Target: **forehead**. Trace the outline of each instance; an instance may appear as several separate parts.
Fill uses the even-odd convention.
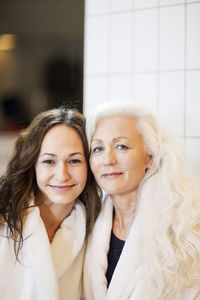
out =
[[[82,151],[83,147],[82,141],[79,135],[76,131],[76,130],[66,125],[62,124],[58,124],[51,128],[45,135],[41,145],[41,151],[46,147],[54,149],[64,148],[68,147],[69,149],[74,148],[80,151],[81,149]]]
[[[105,136],[113,136],[113,138],[123,135],[122,136],[134,137],[140,134],[137,128],[137,123],[136,118],[133,117],[128,115],[123,115],[117,114],[119,115],[110,116],[102,118],[97,124],[94,132],[93,137],[94,138],[98,136],[104,137]]]

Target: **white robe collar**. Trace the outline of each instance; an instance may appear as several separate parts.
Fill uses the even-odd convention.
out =
[[[164,296],[158,299],[154,297],[154,286],[155,282],[152,282],[149,269],[145,265],[145,256],[143,253],[143,246],[141,238],[142,234],[141,229],[141,221],[137,214],[131,228],[120,257],[114,272],[108,290],[107,287],[107,280],[105,275],[107,270],[107,255],[109,250],[110,238],[112,227],[113,207],[111,199],[107,196],[104,201],[101,212],[97,220],[94,228],[89,238],[86,253],[84,268],[84,291],[86,300],[165,300]],[[190,300],[188,299],[200,300],[200,293],[198,289],[192,288],[185,291],[177,291],[176,295],[172,295],[172,300]]]
[[[86,218],[85,214],[85,210],[82,204],[78,202],[73,209],[70,215],[63,221],[54,238],[52,244],[50,244],[44,224],[40,216],[40,212],[38,207],[30,208],[28,216],[24,224],[24,228],[23,235],[25,239],[21,251],[22,261],[24,266],[31,264],[33,268],[38,274],[38,280],[41,281],[41,286],[45,287],[46,291],[49,295],[49,299],[55,300],[59,299],[58,284],[58,280],[74,261],[83,246],[84,242],[86,229],[85,222]]]
[[[142,268],[140,253],[140,238],[136,218],[131,228],[125,244],[108,289],[107,288],[107,281],[105,276],[107,269],[107,256],[109,249],[110,238],[112,226],[113,205],[111,200],[108,196],[104,201],[101,213],[96,222],[93,232],[89,238],[84,269],[84,286],[86,298],[88,300],[100,300],[104,299],[109,300],[119,300],[136,299],[145,300],[145,298],[135,296],[142,287],[140,284],[141,266]]]

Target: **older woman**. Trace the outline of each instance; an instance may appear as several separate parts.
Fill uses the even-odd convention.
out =
[[[82,269],[84,254],[86,233],[90,231],[100,208],[100,204],[91,172],[87,165],[89,154],[85,132],[85,118],[77,111],[61,107],[59,108],[43,112],[34,119],[30,126],[21,132],[16,142],[14,154],[9,163],[6,174],[0,178],[0,268],[1,272],[0,281],[0,298],[7,300],[79,300],[82,292]]]
[[[200,287],[200,205],[199,186],[192,178],[187,170],[182,149],[173,135],[163,128],[152,114],[144,109],[135,106],[129,103],[118,104],[114,103],[106,103],[92,112],[87,124],[87,134],[91,152],[90,159],[90,165],[98,185],[104,192],[103,207],[88,242],[84,271],[84,286],[86,300],[159,300],[163,299],[180,300],[198,299]]]

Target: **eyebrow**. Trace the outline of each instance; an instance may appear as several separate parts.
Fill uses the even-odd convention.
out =
[[[120,136],[118,137],[113,139],[114,142],[122,139],[129,140],[129,138],[124,136]]]
[[[49,156],[55,157],[58,156],[52,153],[44,153],[42,154],[38,157],[42,157],[46,155]],[[84,156],[84,154],[80,152],[73,152],[75,153],[70,153],[69,156],[70,157],[77,155],[81,155]]]
[[[124,139],[129,140],[129,138],[124,136],[120,136],[115,138],[111,141],[115,142],[121,139]],[[103,140],[99,139],[93,139],[92,142],[103,142]]]
[[[44,153],[42,154],[38,157],[42,157],[46,155],[49,156],[55,157],[57,155],[50,153]]]
[[[92,139],[91,142],[102,142],[102,140],[100,139]]]

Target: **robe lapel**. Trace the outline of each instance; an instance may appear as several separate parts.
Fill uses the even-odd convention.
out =
[[[107,255],[109,250],[110,238],[112,226],[113,205],[111,200],[108,196],[104,202],[101,213],[96,223],[92,234],[89,240],[86,255],[84,271],[84,286],[87,300],[125,300],[130,299],[135,300],[144,299],[135,297],[134,294],[137,294],[139,286],[138,282],[140,282],[142,269],[141,262],[141,253],[140,236],[137,223],[137,216],[131,228],[130,232],[117,265],[108,289],[107,288],[107,281],[105,276],[107,269]]]
[[[133,296],[135,290],[140,280],[141,274],[141,250],[139,233],[136,218],[133,224],[123,249],[122,253],[118,262],[108,289],[107,295],[106,299],[113,300],[117,300],[117,299],[121,300],[130,299],[131,295],[133,295],[131,299],[135,299]],[[138,300],[141,298],[136,298]]]
[[[85,235],[86,231],[86,227],[85,225],[86,221],[85,210],[80,202],[76,204],[76,205],[69,216],[65,219],[61,225],[60,229],[58,229],[51,245],[52,257],[57,277],[59,279],[62,275],[70,266],[76,258],[84,244]]]
[[[109,248],[110,237],[112,224],[112,219],[113,207],[109,198],[103,204],[103,206],[100,215],[97,220],[93,232],[88,241],[88,245],[86,255],[84,270],[84,286],[87,300],[101,300],[106,298],[107,288],[107,281],[105,275],[107,268],[107,255]]]
[[[38,280],[40,283],[41,289],[46,289],[45,293],[48,294],[48,300],[58,300],[58,287],[56,275],[52,260],[51,249],[50,245],[44,224],[41,219],[38,206],[33,208],[30,208],[30,212],[28,216],[24,225],[24,238],[25,238],[23,246],[23,255],[25,259],[25,264],[32,267],[35,272],[37,272]]]

